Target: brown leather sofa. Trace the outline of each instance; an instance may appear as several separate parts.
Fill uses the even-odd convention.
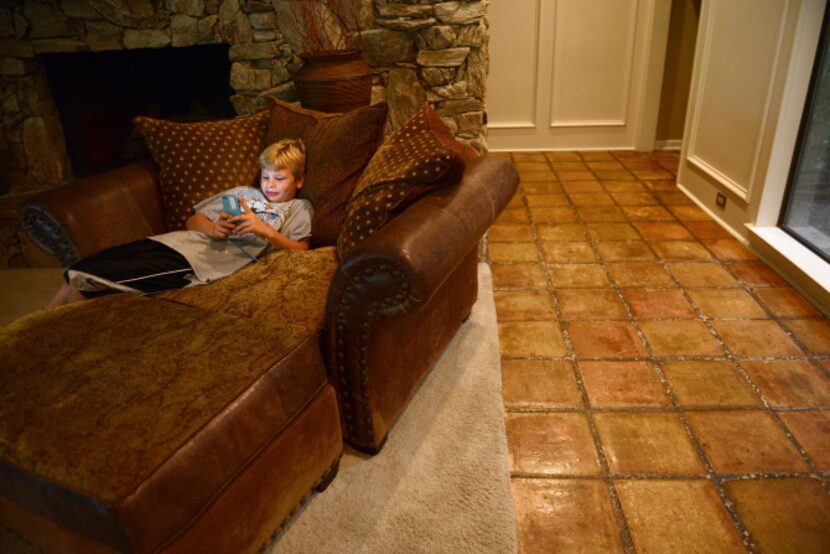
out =
[[[279,252],[221,281],[149,298],[116,295],[37,314],[0,332],[0,357],[28,356],[43,335],[65,334],[63,340],[79,344],[103,334],[104,367],[121,369],[127,358],[132,368],[163,363],[148,352],[157,350],[106,314],[131,313],[138,319],[163,323],[166,311],[177,310],[210,336],[225,317],[257,322],[256,336],[282,337],[274,347],[253,349],[260,362],[248,381],[202,412],[203,424],[157,451],[158,465],[125,470],[129,485],[106,496],[95,487],[108,486],[105,477],[92,477],[89,490],[72,489],[77,480],[66,467],[46,474],[37,453],[21,452],[20,434],[33,423],[53,440],[40,446],[39,454],[61,456],[58,445],[74,428],[71,422],[50,430],[47,422],[23,418],[0,426],[0,520],[27,536],[35,536],[44,547],[61,551],[195,551],[209,544],[212,552],[256,551],[314,487],[324,487],[336,471],[343,439],[358,449],[377,452],[416,389],[470,311],[477,294],[477,253],[480,239],[516,191],[519,176],[504,159],[486,156],[469,161],[459,183],[433,190],[410,205],[340,261],[330,246],[305,252]],[[32,240],[66,264],[106,247],[165,231],[157,168],[148,162],[128,165],[31,198],[21,210],[21,219]],[[70,365],[82,373],[72,377],[89,401],[106,389],[89,386],[99,378],[80,365],[84,354],[75,351],[70,357],[35,357],[12,373],[9,359],[0,362],[0,375],[7,375],[0,401],[17,402],[19,412],[38,413],[43,393],[24,384],[27,375]],[[233,349],[236,332],[203,342],[211,357]],[[202,373],[206,368],[182,359],[166,369],[177,376]],[[139,403],[135,418],[152,414],[150,400],[124,393],[112,399]],[[131,429],[134,449],[122,452],[122,461],[143,454],[140,430]],[[292,279],[309,287],[281,297],[279,293]],[[93,456],[106,456],[107,446],[92,437]],[[129,354],[108,352],[113,344],[132,343]],[[189,411],[161,412],[179,421],[187,420]],[[165,324],[149,325],[148,336],[164,334]],[[304,321],[285,321],[285,315],[303,311]],[[200,384],[203,391],[226,385],[212,381]],[[86,424],[94,425],[95,411],[85,410]],[[13,411],[0,409],[0,421]],[[153,374],[150,384],[166,379]]]

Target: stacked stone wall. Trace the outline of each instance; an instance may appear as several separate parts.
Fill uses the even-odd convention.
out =
[[[0,136],[0,176],[5,188],[17,193],[52,187],[73,179],[61,125],[39,56],[46,53],[173,47],[218,43],[230,44],[232,103],[239,114],[251,113],[265,106],[267,95],[289,101],[297,100],[292,75],[299,68],[297,54],[302,51],[291,14],[290,0],[0,0],[0,105],[2,109],[2,132]],[[486,146],[484,99],[488,60],[486,9],[489,0],[436,1],[432,0],[361,0],[360,27],[353,29],[349,40],[363,51],[363,59],[374,69],[373,102],[385,100],[390,104],[390,128],[396,128],[425,102],[430,102],[456,136],[482,151]]]

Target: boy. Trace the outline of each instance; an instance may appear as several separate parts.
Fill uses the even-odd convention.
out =
[[[187,231],[176,231],[105,249],[73,264],[63,273],[66,282],[45,308],[118,291],[151,294],[195,284],[204,284],[228,275],[245,266],[270,247],[285,249],[308,249],[313,209],[309,201],[295,198],[296,191],[303,186],[305,163],[305,146],[301,140],[285,139],[267,147],[259,157],[261,168],[260,188],[238,187],[213,196],[195,205],[194,214],[186,222]],[[237,196],[244,212],[235,216],[223,211],[223,195]]]

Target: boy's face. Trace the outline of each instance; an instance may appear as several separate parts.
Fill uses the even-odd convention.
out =
[[[303,179],[296,179],[292,173],[286,169],[262,169],[260,186],[262,191],[271,202],[284,202],[294,198],[297,190],[302,187]]]

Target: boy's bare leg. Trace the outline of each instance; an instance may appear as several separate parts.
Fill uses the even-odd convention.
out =
[[[83,295],[73,286],[67,283],[64,283],[54,296],[44,307],[44,309],[48,309],[67,304],[83,299]]]
[[[71,303],[85,299],[81,292],[71,285],[69,285],[69,290],[66,301],[67,304]]]
[[[70,286],[68,283],[64,283],[58,290],[51,300],[48,303],[44,305],[43,309],[48,309],[63,305],[67,303],[67,298],[69,294],[70,290]]]
[[[49,302],[44,305],[42,309],[49,309],[66,303],[66,298],[68,293],[69,285],[65,282],[58,290]]]

